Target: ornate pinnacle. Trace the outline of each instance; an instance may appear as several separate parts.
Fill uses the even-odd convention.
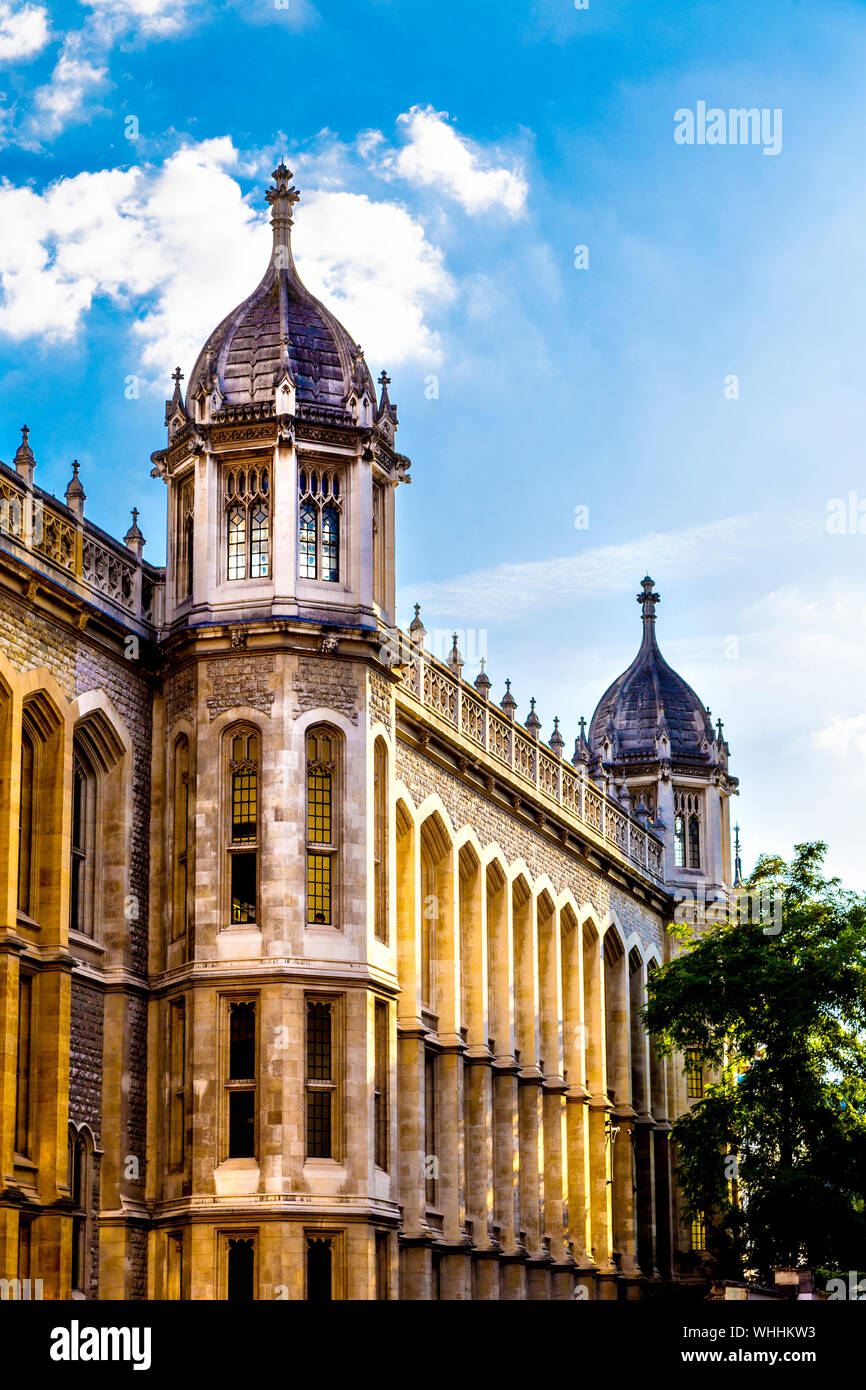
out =
[[[384,369],[378,379],[379,384],[385,388],[392,383],[390,378]]]
[[[300,194],[296,187],[290,185],[293,174],[282,161],[273,172],[275,186],[266,190],[266,197],[268,204],[272,206],[280,200],[281,204],[279,211],[288,217],[291,224],[291,208],[299,202]]]
[[[641,591],[637,596],[637,601],[641,604],[643,612],[643,619],[645,623],[655,622],[655,609],[660,600],[660,595],[654,591],[654,581],[646,575],[641,584]]]
[[[180,382],[184,379],[184,374],[182,371],[180,366],[177,366],[172,376],[172,380],[179,386]]]

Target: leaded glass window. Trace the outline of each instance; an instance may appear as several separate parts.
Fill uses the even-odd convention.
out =
[[[230,887],[230,920],[235,926],[256,922],[259,812],[259,737],[256,732],[245,729],[233,733],[228,740],[228,764],[229,824],[228,847]]]
[[[238,465],[226,470],[224,486],[224,507],[226,515],[227,580],[261,579],[269,576],[270,524],[269,468]]]
[[[301,470],[299,477],[299,573],[301,578],[334,583],[339,582],[341,559],[341,522],[343,507],[341,479],[339,472],[315,469]]]
[[[326,729],[313,729],[307,734],[306,747],[307,768],[306,775],[307,810],[306,815],[307,866],[307,920],[310,925],[333,926],[336,918],[335,905],[339,847],[337,825],[339,807],[336,801],[339,744],[336,734]]]
[[[335,1158],[335,1109],[338,1097],[337,1078],[337,1060],[335,1056],[335,1010],[333,1001],[308,998],[306,1004],[306,1157],[311,1158],[328,1159]]]

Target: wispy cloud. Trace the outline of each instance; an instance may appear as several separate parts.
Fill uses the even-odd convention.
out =
[[[652,532],[620,544],[600,546],[575,554],[521,563],[507,563],[457,576],[448,580],[416,584],[406,591],[406,602],[412,599],[434,614],[471,612],[475,621],[506,619],[538,614],[590,593],[611,593],[629,589],[643,572],[662,571],[667,580],[710,573],[767,544],[773,530],[766,518],[756,515],[734,516],[675,532]],[[798,529],[810,532],[816,528],[807,526],[786,532],[788,542]]]

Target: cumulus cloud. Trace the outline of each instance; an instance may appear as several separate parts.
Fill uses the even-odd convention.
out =
[[[447,112],[438,112],[432,107],[415,106],[398,117],[398,125],[406,137],[405,143],[397,149],[388,146],[381,131],[366,131],[359,142],[361,153],[387,177],[398,177],[411,185],[436,188],[455,200],[470,214],[478,214],[498,207],[512,216],[520,215],[526,201],[528,186],[519,163],[513,162],[511,167],[493,162],[499,157],[459,133],[451,123]]]
[[[74,120],[84,119],[86,98],[93,92],[104,86],[107,78],[107,66],[89,55],[86,45],[78,33],[66,37],[49,82],[37,89],[34,99],[34,109],[27,126],[31,138],[40,139],[56,135]]]
[[[226,136],[179,150],[161,165],[87,172],[58,181],[41,193],[4,181],[0,187],[0,333],[16,339],[70,340],[81,329],[84,316],[96,300],[106,300],[136,313],[132,333],[141,351],[142,375],[162,378],[177,360],[189,371],[206,336],[222,317],[254,288],[268,261],[270,240],[267,216],[250,208],[234,175],[240,156]],[[296,240],[298,264],[309,288],[326,299],[365,346],[371,361],[434,360],[438,342],[425,317],[429,307],[452,291],[440,252],[428,242],[422,228],[404,208],[355,195],[312,191],[305,197]]]
[[[48,12],[44,7],[27,3],[16,6],[10,3],[0,3],[0,63],[19,62],[33,57],[46,46],[49,36]]]

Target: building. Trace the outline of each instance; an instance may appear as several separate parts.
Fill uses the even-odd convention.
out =
[[[510,689],[496,705],[487,675],[465,682],[457,644],[446,663],[429,656],[419,613],[405,635],[394,627],[394,497],[411,464],[395,447],[397,417],[383,372],[377,394],[360,347],[299,281],[289,240],[296,192],[281,164],[270,192],[274,251],[260,286],[208,338],[183,395],[179,371],[166,411],[167,445],[152,456],[168,495],[167,567],[149,566],[135,515],[122,545],[88,522],[77,464],[62,504],[39,489],[27,430],[11,467],[0,464],[0,1076],[0,1276],[41,1282],[44,1298],[169,1299],[638,1298],[650,1284],[689,1276],[702,1246],[685,1221],[672,1176],[669,1124],[695,1092],[693,1073],[654,1056],[639,1020],[647,973],[668,958],[674,890],[730,887],[727,746],[696,695],[664,662],[655,639],[656,595],[648,578],[640,591],[645,636],[635,663],[607,692],[569,761],[558,726],[544,743],[534,707],[521,725]]]

